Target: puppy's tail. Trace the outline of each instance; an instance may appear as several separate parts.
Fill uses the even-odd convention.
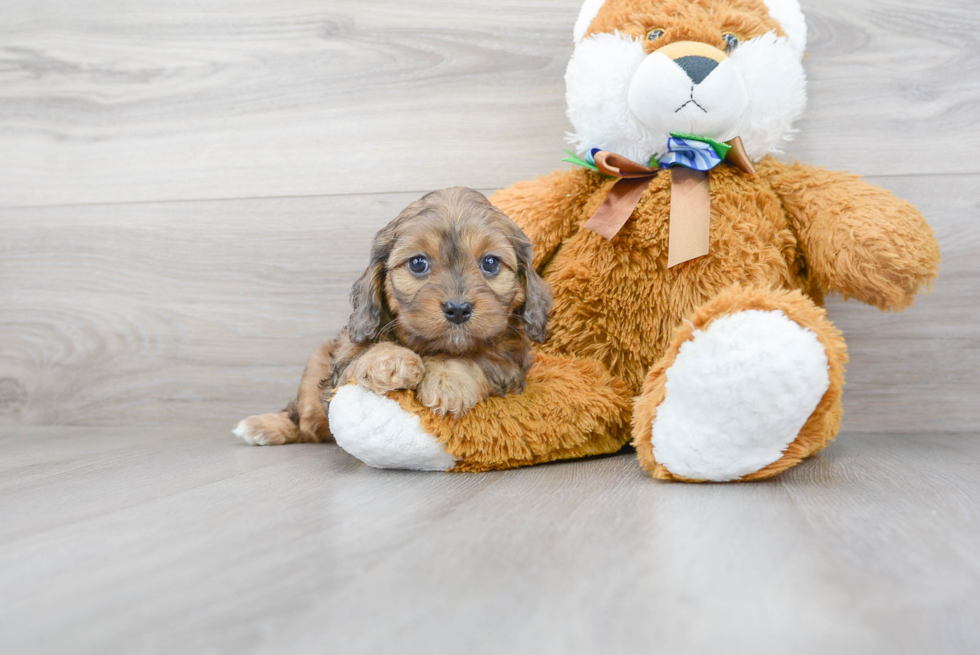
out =
[[[239,422],[232,432],[250,445],[279,445],[301,441],[301,433],[298,425],[292,421],[289,413],[283,412],[251,416]]]

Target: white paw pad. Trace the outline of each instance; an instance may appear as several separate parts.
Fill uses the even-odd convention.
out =
[[[652,445],[656,460],[676,475],[713,481],[733,480],[757,471],[778,460],[796,437],[829,387],[828,361],[826,351],[813,332],[792,321],[781,311],[749,310],[721,317],[681,346],[674,363],[666,372],[666,396],[658,409],[652,428]]]
[[[422,428],[418,417],[403,410],[397,402],[355,385],[349,385],[339,389],[329,405],[329,426],[337,444],[347,452],[368,465],[377,468],[443,471],[453,468],[456,462],[439,441]]]

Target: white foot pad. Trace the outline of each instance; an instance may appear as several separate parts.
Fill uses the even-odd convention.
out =
[[[666,371],[666,395],[658,410],[652,428],[652,445],[656,460],[676,475],[713,481],[733,480],[757,471],[778,460],[788,445],[793,442],[829,387],[828,360],[825,350],[813,332],[792,321],[781,311],[749,310],[721,317],[681,346],[674,364]]]
[[[444,471],[454,468],[456,461],[436,438],[423,430],[418,417],[403,410],[395,401],[354,385],[348,385],[339,389],[329,405],[329,427],[338,445],[347,452],[368,465],[377,468]]]

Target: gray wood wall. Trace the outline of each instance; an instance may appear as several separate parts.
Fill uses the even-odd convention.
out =
[[[367,1],[261,0],[0,0],[0,424],[130,425],[211,423],[225,426],[245,414],[276,409],[292,394],[307,352],[345,321],[347,289],[365,263],[369,236],[409,201],[426,190],[460,183],[488,191],[558,168],[566,128],[562,78],[579,0],[375,0]],[[933,292],[902,315],[831,299],[827,306],[852,347],[844,429],[853,432],[975,432],[980,418],[980,162],[980,5],[974,0],[803,0],[810,21],[810,110],[787,157],[858,172],[918,204],[935,227],[944,248],[943,276]]]

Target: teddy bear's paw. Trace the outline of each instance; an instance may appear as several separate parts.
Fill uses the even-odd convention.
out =
[[[695,480],[730,481],[749,475],[779,460],[812,414],[829,386],[827,353],[814,332],[789,319],[782,311],[749,310],[721,316],[681,345],[673,364],[666,371],[665,395],[651,426],[654,459],[672,474]]]
[[[347,385],[338,390],[329,405],[329,425],[336,442],[341,448],[366,464],[376,468],[445,471],[455,467],[456,460],[437,439],[422,428],[418,417],[406,411],[395,401],[355,385]]]

